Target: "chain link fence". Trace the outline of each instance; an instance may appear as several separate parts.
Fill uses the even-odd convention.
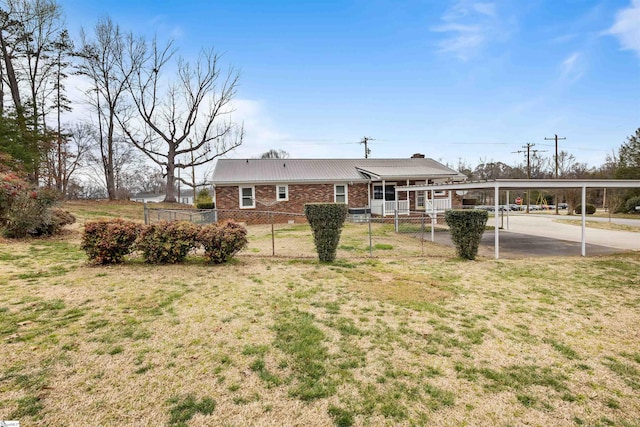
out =
[[[292,258],[317,258],[313,238],[313,234],[304,214],[270,211],[242,210],[221,210],[171,209],[153,208],[145,206],[145,224],[164,220],[188,221],[201,224],[230,220],[240,223],[246,227],[248,232],[248,246],[240,255],[247,256],[279,257]],[[431,216],[423,212],[411,212],[407,215],[396,215],[385,217],[372,216],[368,213],[349,215],[342,231],[337,256],[339,258],[385,257],[409,257],[430,256],[448,253],[449,249],[432,243],[433,233],[447,231],[442,215],[436,217],[433,221]]]

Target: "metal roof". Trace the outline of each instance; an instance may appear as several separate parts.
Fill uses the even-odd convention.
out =
[[[371,179],[419,179],[450,178],[458,180],[467,179],[464,175],[430,158],[408,158],[404,159],[218,159],[213,172],[213,184],[220,185],[258,183],[295,183],[324,182],[365,182]]]

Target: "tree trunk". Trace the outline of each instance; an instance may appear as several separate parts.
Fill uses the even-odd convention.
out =
[[[6,41],[1,30],[0,33],[0,46],[5,63],[6,77],[10,87],[12,97],[16,111],[19,125],[21,130],[25,130],[26,126],[24,118],[24,113],[21,102],[17,80],[11,57],[8,51]]]
[[[114,108],[110,108],[109,115],[109,119],[107,135],[107,151],[105,169],[105,174],[107,187],[107,191],[109,200],[117,200],[116,186],[115,184],[114,161],[113,157],[114,145],[113,139],[114,137],[114,123],[115,119],[114,114]]]
[[[164,201],[171,203],[176,203],[175,190],[175,148],[171,147],[168,154],[167,159],[167,176],[166,193]]]

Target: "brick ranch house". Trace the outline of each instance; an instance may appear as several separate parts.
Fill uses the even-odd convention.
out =
[[[352,212],[369,208],[374,216],[393,216],[396,208],[401,215],[408,215],[414,211],[432,211],[432,202],[426,192],[398,192],[396,201],[395,186],[414,185],[464,181],[468,177],[434,160],[417,153],[412,158],[400,159],[218,159],[213,172],[214,200],[220,220],[228,218],[253,223],[258,222],[256,212],[277,212],[302,215],[306,203],[327,202],[346,203]],[[452,195],[448,192],[437,192],[434,198],[435,210],[441,212],[452,206]],[[306,220],[302,216],[298,221]]]

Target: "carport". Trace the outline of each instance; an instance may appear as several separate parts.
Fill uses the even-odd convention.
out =
[[[509,200],[509,190],[572,189],[581,189],[581,227],[581,255],[586,257],[586,188],[640,188],[640,180],[590,180],[568,179],[546,179],[542,180],[530,179],[498,179],[492,181],[440,184],[436,184],[395,187],[397,201],[399,192],[409,193],[422,191],[426,192],[425,199],[430,195],[428,199],[433,200],[435,191],[476,190],[494,190],[495,250],[495,259],[499,259],[499,242],[500,206],[499,201],[500,191],[506,191],[507,200]],[[431,215],[433,219],[436,215],[435,204],[431,203]],[[434,227],[431,227],[431,240],[435,241]]]

